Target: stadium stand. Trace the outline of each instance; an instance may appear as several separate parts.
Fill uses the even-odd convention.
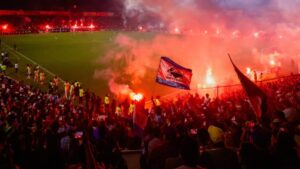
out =
[[[79,96],[74,92],[70,100],[54,90],[44,92],[2,75],[0,81],[1,85],[0,92],[1,97],[0,112],[0,168],[72,168],[96,166],[110,168],[128,168],[128,166],[136,166],[128,163],[140,164],[139,168],[175,168],[181,165],[190,167],[221,168],[245,168],[299,168],[299,137],[300,76],[296,75],[275,80],[262,85],[263,90],[270,96],[272,103],[269,107],[272,113],[257,121],[243,92],[238,90],[233,93],[227,93],[227,97],[217,98],[202,97],[198,94],[178,96],[176,100],[162,101],[159,105],[155,104],[151,109],[147,111],[148,123],[142,135],[133,124],[131,116],[128,112],[130,101],[119,102],[111,98],[108,106],[104,101],[93,94],[86,92],[82,102],[79,101]],[[142,151],[129,152],[124,150],[138,150]],[[127,153],[122,155],[122,150]],[[118,114],[116,110],[122,110]],[[199,153],[193,152],[198,149]],[[118,105],[122,109],[117,109]],[[126,164],[126,160],[131,159]]]

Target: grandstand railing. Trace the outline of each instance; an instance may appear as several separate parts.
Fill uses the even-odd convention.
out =
[[[204,94],[209,93],[211,97],[215,97],[215,98],[219,97],[224,93],[230,92],[239,91],[243,89],[241,85],[242,84],[236,83],[238,84],[224,85],[218,85],[213,87],[199,88],[192,89],[188,91],[182,90],[180,90],[176,92],[165,95],[161,97],[161,100],[168,100],[175,97],[173,96],[175,96],[187,94],[193,94],[197,93],[201,95],[206,95]],[[258,86],[262,86],[264,84],[281,80],[283,80],[291,78],[296,79],[296,78],[300,78],[300,74],[299,73],[297,74],[283,75],[283,76],[272,78],[262,80],[255,82]]]

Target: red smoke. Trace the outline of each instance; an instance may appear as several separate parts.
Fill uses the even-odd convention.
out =
[[[111,92],[117,94],[123,91],[129,91],[133,89],[143,90],[146,95],[151,95],[164,94],[169,93],[171,89],[159,85],[154,82],[160,56],[168,56],[176,62],[192,69],[193,73],[191,88],[196,88],[198,84],[205,83],[207,70],[211,67],[215,83],[223,85],[236,79],[233,69],[226,54],[230,53],[238,67],[246,74],[246,67],[257,70],[266,72],[271,69],[270,60],[272,60],[281,66],[281,71],[287,73],[296,71],[300,58],[300,49],[297,43],[300,39],[300,24],[296,16],[296,12],[299,7],[295,7],[289,0],[283,7],[280,0],[270,1],[263,3],[258,0],[253,0],[253,2],[248,2],[236,1],[240,4],[235,4],[233,0],[228,0],[228,4],[224,4],[220,1],[206,0],[208,1],[184,0],[180,1],[172,0],[126,0],[127,6],[127,12],[134,8],[140,8],[144,13],[148,11],[154,12],[158,15],[160,20],[167,28],[171,32],[176,29],[180,30],[181,35],[172,35],[168,33],[120,33],[115,37],[114,42],[118,47],[115,49],[110,49],[106,56],[101,58],[101,64],[111,64],[112,66],[104,70],[96,70],[95,77],[104,76],[108,79]]]

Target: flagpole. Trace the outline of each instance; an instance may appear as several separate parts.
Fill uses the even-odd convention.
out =
[[[232,64],[234,65],[234,64],[231,57],[229,53],[227,53],[228,56]]]

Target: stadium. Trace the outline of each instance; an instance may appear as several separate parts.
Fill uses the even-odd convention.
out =
[[[0,52],[1,56],[0,121],[0,169],[5,168],[21,169],[44,168],[158,169],[188,168],[225,169],[295,169],[300,168],[300,50],[297,42],[300,36],[297,14],[299,3],[289,0],[283,3],[279,0],[269,1],[255,0],[251,1],[213,0],[204,1],[190,0],[168,0],[164,1],[140,0],[54,0],[31,0],[19,1],[0,2]]]

